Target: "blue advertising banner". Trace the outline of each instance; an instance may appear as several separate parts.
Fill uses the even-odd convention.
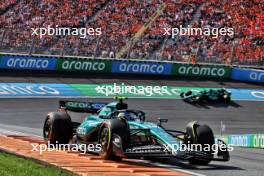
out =
[[[264,84],[264,70],[247,69],[235,68],[232,69],[231,79],[236,80],[242,81],[255,82],[263,82]]]
[[[248,134],[244,135],[232,135],[228,136],[228,144],[230,145],[244,147],[249,147],[250,145],[250,135],[246,135]]]
[[[235,146],[240,147],[257,148],[264,148],[264,134],[237,134],[235,135],[225,135],[221,136],[217,135],[214,137],[217,139],[221,139],[225,141],[226,143],[226,144]]]
[[[254,101],[264,101],[264,90],[252,89],[233,89],[229,88],[231,89],[226,89],[232,93],[232,98],[233,100],[237,100]]]
[[[165,75],[170,75],[171,73],[172,68],[172,64],[164,64],[152,62],[137,62],[133,61],[129,62],[121,61],[114,61],[112,67],[112,73],[121,73],[140,74],[146,74]]]
[[[16,56],[2,56],[1,59],[0,64],[0,68],[7,69],[15,69],[34,70],[54,70],[56,69],[57,59],[53,58],[44,58],[34,57]]]
[[[0,98],[9,97],[7,98],[14,97],[12,98],[35,97],[78,97],[83,95],[77,90],[76,90],[69,85],[65,84],[42,84],[22,83],[0,83]]]

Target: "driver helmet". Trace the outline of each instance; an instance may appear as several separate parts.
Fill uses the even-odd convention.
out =
[[[122,112],[120,113],[119,113],[117,117],[120,119],[126,119],[125,114],[126,113]]]

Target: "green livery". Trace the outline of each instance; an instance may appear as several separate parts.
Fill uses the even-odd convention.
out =
[[[231,92],[230,92],[226,89],[222,88],[220,89],[212,89],[200,91],[190,91],[190,90],[186,92],[182,92],[180,95],[185,102],[191,103],[214,102],[222,102],[229,103],[231,100]]]
[[[211,146],[220,144],[227,148],[224,142],[220,140],[215,140],[211,128],[206,125],[200,125],[195,121],[188,123],[185,132],[174,130],[165,129],[162,124],[167,122],[167,119],[158,119],[157,123],[149,122],[145,119],[145,113],[140,110],[135,110],[129,109],[127,104],[124,103],[125,97],[116,97],[117,101],[108,103],[96,102],[61,101],[58,112],[53,112],[48,114],[44,124],[43,132],[44,138],[52,143],[69,143],[69,141],[76,144],[99,144],[101,147],[100,156],[105,159],[130,158],[156,158],[173,157],[188,160],[194,164],[208,164],[211,160],[225,161],[229,161],[229,154],[227,150],[224,152],[218,150],[216,158],[211,147]],[[83,113],[88,113],[82,123],[72,122],[70,115],[71,111]],[[181,150],[183,145],[198,144],[202,146],[201,150]],[[205,150],[206,143],[210,146],[209,150]]]

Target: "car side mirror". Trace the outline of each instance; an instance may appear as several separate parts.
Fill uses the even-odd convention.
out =
[[[168,121],[168,119],[166,119],[158,118],[158,126],[160,126],[161,128],[162,124],[163,123],[167,123]]]

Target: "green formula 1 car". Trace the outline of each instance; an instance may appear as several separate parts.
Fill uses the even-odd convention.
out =
[[[212,89],[201,91],[191,91],[191,90],[186,92],[182,92],[180,95],[182,99],[186,102],[191,103],[199,103],[208,102],[206,103],[215,102],[220,102],[229,103],[231,100],[231,92],[223,88],[219,89]]]
[[[76,144],[101,144],[101,151],[96,153],[106,159],[137,158],[176,158],[189,161],[194,164],[208,164],[211,160],[224,161],[229,161],[229,156],[228,147],[223,141],[219,140],[215,141],[213,133],[210,127],[206,125],[202,125],[195,122],[190,122],[187,126],[185,131],[169,130],[164,128],[162,124],[168,121],[165,119],[158,119],[157,123],[150,122],[146,121],[144,111],[128,109],[128,105],[124,101],[125,97],[117,97],[118,101],[107,103],[98,103],[71,101],[60,101],[60,106],[57,112],[48,113],[44,124],[43,131],[44,139],[52,143],[66,144],[70,142]],[[69,114],[70,111],[88,113],[82,123],[72,122],[71,118]],[[180,150],[183,144],[199,144],[200,149],[188,150]],[[211,146],[221,146],[222,150],[218,150],[215,154]],[[207,150],[204,149],[207,145]]]

